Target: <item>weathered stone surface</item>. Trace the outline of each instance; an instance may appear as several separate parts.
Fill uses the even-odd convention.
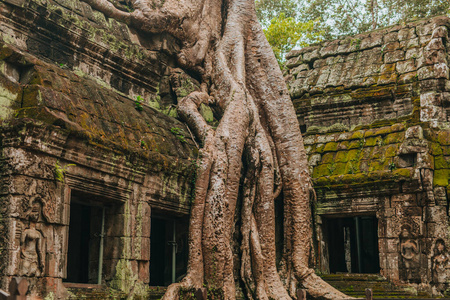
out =
[[[380,272],[394,282],[419,283],[428,287],[428,292],[446,290],[449,276],[447,265],[447,253],[449,220],[447,209],[450,172],[449,91],[447,51],[448,27],[450,23],[448,18],[437,17],[337,41],[324,43],[319,50],[320,57],[315,60],[312,69],[302,75],[302,83],[302,93],[292,91],[292,82],[288,81],[299,120],[306,129],[304,139],[317,195],[316,216],[321,220],[316,229],[320,247],[319,269],[323,272],[331,271],[329,253],[330,237],[323,233],[331,229],[326,227],[332,216],[346,218],[364,215],[377,217]],[[305,49],[301,55],[307,55],[309,49]],[[360,48],[353,47],[357,40]]]
[[[176,119],[172,108],[181,89],[195,88],[195,80],[183,73],[178,86],[169,80],[175,71],[170,67],[180,46],[172,38],[163,35],[140,37],[126,26],[95,11],[87,4],[75,1],[22,1],[10,0],[0,2],[0,98],[1,169],[2,179],[0,186],[0,287],[5,289],[13,276],[27,276],[31,279],[29,292],[32,297],[42,297],[51,292],[62,298],[64,291],[62,278],[70,278],[70,250],[74,247],[68,232],[76,227],[73,222],[76,217],[91,225],[91,232],[83,232],[89,241],[88,283],[97,283],[102,214],[105,208],[103,267],[103,282],[116,287],[149,283],[153,215],[158,214],[177,221],[177,234],[180,251],[179,265],[182,271],[186,249],[186,221],[181,217],[188,216],[197,149],[186,126]],[[90,216],[77,215],[74,202],[90,209]],[[128,275],[128,265],[134,273]]]

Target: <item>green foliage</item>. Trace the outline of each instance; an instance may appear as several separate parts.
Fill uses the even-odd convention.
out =
[[[58,159],[55,164],[54,174],[55,176],[55,180],[56,180],[63,183],[65,182],[65,175],[68,170],[68,167],[73,166],[75,166],[75,164],[68,164],[64,166],[62,166],[60,165]]]
[[[392,163],[389,163],[388,167],[390,171],[392,171],[396,169],[397,168],[394,162],[390,162]]]
[[[142,97],[138,95],[136,98],[135,102],[134,100],[135,105],[135,109],[139,111],[142,111],[143,109],[143,104],[142,106],[143,99]]]
[[[172,126],[171,131],[181,142],[186,143],[186,139],[185,138],[183,129],[182,129],[178,127],[173,127]]]
[[[296,19],[298,15],[299,9],[298,5],[298,1],[294,0],[255,0],[255,6],[258,19],[264,28],[268,27],[273,19],[279,17],[283,12],[287,18],[292,18]]]
[[[311,43],[317,42],[322,40],[322,32],[315,30],[316,26],[319,22],[318,19],[305,22],[298,22],[292,17],[287,17],[283,12],[279,16],[272,19],[269,26],[264,31],[266,37],[273,50],[276,57],[280,65],[281,66],[284,61],[284,56],[295,47],[304,47]]]
[[[324,35],[327,39],[345,35],[352,35],[410,20],[429,17],[442,14],[448,13],[449,7],[448,1],[440,0],[379,0],[381,1],[367,0],[360,1],[354,0],[296,0],[297,7],[303,7],[299,11],[298,18],[300,21],[311,20],[319,18],[323,21],[319,24],[325,33]]]

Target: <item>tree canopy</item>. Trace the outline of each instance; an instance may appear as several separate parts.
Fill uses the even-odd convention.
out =
[[[410,20],[445,14],[449,11],[450,1],[446,0],[365,0],[361,1],[355,0],[256,0],[256,10],[258,18],[280,64],[284,61],[284,55],[295,47],[303,47],[309,44],[325,39],[331,39],[345,35],[352,35]]]

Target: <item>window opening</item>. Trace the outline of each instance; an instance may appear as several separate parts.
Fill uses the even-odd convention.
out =
[[[361,216],[357,217],[337,218],[327,218],[329,263],[330,273],[379,273],[380,269],[379,262],[378,237],[378,223],[376,217],[372,216]]]

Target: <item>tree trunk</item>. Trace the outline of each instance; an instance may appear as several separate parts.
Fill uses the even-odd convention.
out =
[[[169,287],[163,299],[177,299],[181,288],[199,288],[205,285],[212,290],[220,291],[224,299],[236,299],[236,285],[242,285],[248,299],[296,299],[296,290],[300,285],[312,296],[317,298],[336,299],[349,298],[324,282],[308,267],[312,230],[311,221],[310,198],[312,187],[307,164],[307,160],[296,115],[278,64],[257,20],[253,0],[167,0],[151,5],[147,2],[133,0],[134,12],[129,13],[118,10],[108,0],[84,0],[94,8],[145,33],[150,32],[166,32],[183,42],[184,47],[177,57],[181,68],[197,73],[202,79],[202,91],[192,93],[178,102],[179,115],[188,125],[202,146],[199,152],[198,172],[195,187],[195,198],[192,204],[190,224],[188,273],[182,281]],[[281,266],[277,270],[275,242],[275,218],[274,201],[281,193],[284,206],[284,246]],[[215,130],[205,121],[199,112],[200,104],[210,105],[220,116],[220,123]],[[239,275],[234,272],[233,238],[237,236],[234,231],[239,219],[241,239]]]

